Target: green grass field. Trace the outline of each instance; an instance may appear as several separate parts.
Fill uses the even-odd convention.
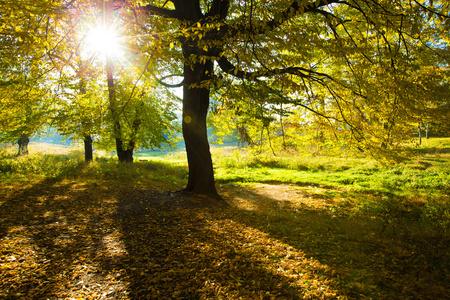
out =
[[[423,140],[423,145],[411,149],[411,158],[395,165],[386,166],[372,159],[361,157],[293,156],[286,157],[256,156],[235,148],[212,148],[218,190],[229,206],[206,205],[209,199],[184,197],[168,192],[182,189],[187,181],[187,163],[185,153],[154,154],[140,152],[134,164],[120,164],[103,153],[99,159],[89,165],[84,164],[82,153],[76,149],[52,145],[31,144],[29,156],[15,157],[15,150],[5,146],[0,151],[0,298],[11,299],[110,299],[311,299],[445,299],[450,292],[448,285],[450,270],[450,138]]]

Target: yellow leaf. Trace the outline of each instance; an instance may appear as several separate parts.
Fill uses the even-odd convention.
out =
[[[16,32],[21,32],[22,31],[20,27],[21,26],[16,26],[15,29]]]
[[[172,49],[174,47],[174,43],[172,41],[170,44],[170,48]]]

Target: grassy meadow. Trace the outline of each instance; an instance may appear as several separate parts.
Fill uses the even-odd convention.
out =
[[[280,157],[254,155],[235,148],[212,148],[218,190],[228,205],[206,205],[206,198],[182,196],[174,192],[183,188],[187,181],[187,161],[184,153],[154,153],[138,152],[134,164],[118,164],[116,160],[103,154],[89,165],[84,164],[82,152],[75,148],[31,143],[29,156],[15,157],[15,150],[4,145],[0,150],[0,299],[177,299],[445,299],[449,296],[450,268],[450,138],[423,139],[423,145],[411,147],[411,158],[395,165],[386,166],[370,158],[347,155],[339,157],[301,155]]]

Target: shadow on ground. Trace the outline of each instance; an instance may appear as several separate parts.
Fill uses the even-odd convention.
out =
[[[3,197],[0,208],[1,275],[0,298],[5,299],[56,299],[81,295],[92,295],[91,291],[96,291],[97,296],[106,293],[112,286],[116,291],[121,284],[111,281],[99,272],[97,260],[102,257],[106,247],[105,239],[112,231],[110,215],[114,212],[116,200],[115,188],[93,184],[82,184],[74,182],[52,179],[43,181],[27,187],[1,191]],[[103,285],[99,288],[92,287],[98,283]]]
[[[395,234],[378,236],[376,220],[334,217],[327,212],[304,207],[293,212],[273,198],[262,196],[250,188],[240,189],[239,193],[254,204],[252,210],[236,207],[232,195],[238,191],[228,191],[225,198],[232,205],[228,207],[205,198],[195,198],[114,183],[108,184],[82,183],[65,180],[51,180],[13,189],[1,188],[0,235],[1,250],[0,263],[0,299],[59,299],[80,297],[87,299],[311,299],[411,298],[434,299],[447,295],[442,281],[448,278],[438,255],[434,262],[423,249],[436,250],[436,245],[416,247],[415,242],[395,241]]]
[[[437,228],[423,228],[413,220],[392,208],[385,212],[386,216],[362,215],[356,216],[336,214],[333,197],[318,199],[312,192],[294,190],[295,195],[289,200],[285,193],[291,186],[277,186],[278,191],[267,193],[262,191],[267,185],[260,184],[252,187],[223,187],[233,205],[240,208],[235,219],[243,224],[266,233],[276,240],[287,244],[302,252],[307,257],[312,257],[332,270],[333,278],[337,278],[340,292],[350,298],[399,299],[444,299],[449,291],[447,286],[450,264],[448,246],[449,236]],[[323,202],[315,207],[310,202]]]
[[[446,154],[450,153],[450,148],[434,148],[430,147],[432,148],[414,149],[417,153],[424,154],[437,154],[435,155],[442,154]]]

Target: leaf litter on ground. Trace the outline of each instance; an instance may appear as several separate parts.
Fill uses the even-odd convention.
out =
[[[267,299],[444,299],[448,293],[448,255],[442,243],[432,245],[402,238],[390,232],[378,230],[378,221],[370,218],[355,218],[335,214],[331,200],[316,199],[306,192],[287,185],[224,185],[219,188],[227,204],[209,199],[159,191],[143,187],[114,183],[87,183],[65,180],[57,182],[43,180],[33,184],[17,185],[12,188],[0,188],[1,203],[0,224],[0,298],[5,299]]]

